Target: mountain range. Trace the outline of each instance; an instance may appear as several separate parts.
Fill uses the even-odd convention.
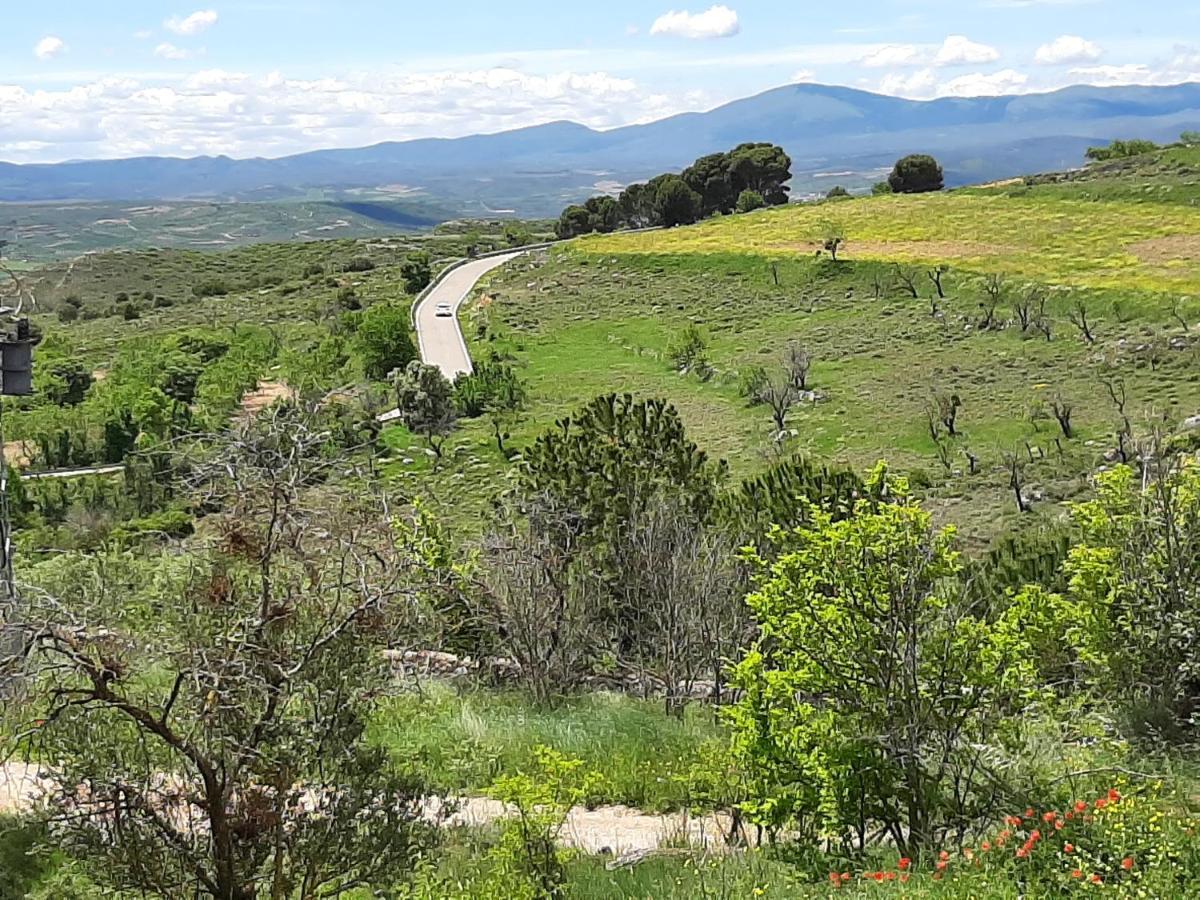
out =
[[[794,159],[794,196],[825,190],[837,183],[853,189],[877,180],[898,156],[911,152],[931,152],[944,164],[950,185],[1081,165],[1086,147],[1118,138],[1174,139],[1183,130],[1200,128],[1200,83],[1169,86],[1073,87],[1043,94],[915,101],[834,86],[795,83],[701,113],[687,113],[646,124],[599,131],[571,122],[556,122],[495,134],[382,143],[359,149],[320,150],[277,159],[181,158],[151,157],[36,165],[0,164],[0,202],[189,200],[270,201],[318,197],[361,202],[369,210],[418,209],[427,218],[503,212],[529,216],[554,215],[566,204],[625,183],[683,167],[699,155],[730,148],[743,141],[770,141],[783,145]]]

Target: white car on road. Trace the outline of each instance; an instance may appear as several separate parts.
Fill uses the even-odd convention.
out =
[[[438,303],[435,308],[435,317],[453,317],[454,313],[452,304],[443,302],[444,303]]]

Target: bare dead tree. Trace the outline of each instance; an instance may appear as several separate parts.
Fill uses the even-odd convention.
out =
[[[952,437],[958,436],[957,423],[958,414],[964,404],[958,394],[946,394],[939,392],[935,392],[929,406],[929,418],[945,429],[948,435]]]
[[[973,476],[978,474],[980,461],[979,457],[975,454],[967,447],[962,447],[963,453],[968,462],[969,468],[969,473]]]
[[[952,445],[947,441],[939,440],[935,442],[935,451],[939,461],[948,474],[952,472],[953,468],[953,458]]]
[[[918,278],[918,274],[913,270],[897,265],[893,269],[894,281],[910,295],[914,299],[919,299]]]
[[[735,542],[713,528],[697,527],[689,513],[670,500],[660,500],[635,513],[628,527],[619,537],[613,558],[623,574],[620,585],[624,607],[632,611],[632,650],[644,681],[648,675],[663,686],[667,714],[680,715],[701,678],[711,681],[710,693],[719,698],[725,661],[741,646],[747,620],[741,600],[743,586],[736,563]]]
[[[823,246],[824,250],[830,254],[831,258],[834,262],[838,262],[838,253],[845,243],[845,237],[839,234],[834,234],[825,238]]]
[[[1053,337],[1053,321],[1048,317],[1040,314],[1034,322],[1034,326],[1044,337],[1047,342],[1051,342]]]
[[[1068,319],[1080,332],[1085,341],[1089,345],[1095,344],[1096,338],[1088,319],[1088,309],[1085,301],[1081,297],[1075,301],[1072,309],[1068,314]]]
[[[405,604],[407,563],[395,555],[387,507],[372,500],[333,509],[319,485],[337,460],[327,434],[289,406],[265,414],[230,437],[207,440],[191,464],[190,486],[198,508],[209,509],[211,542],[181,564],[166,558],[156,576],[157,594],[147,601],[145,570],[100,562],[56,591],[31,589],[26,630],[33,686],[21,745],[54,764],[46,772],[48,817],[58,842],[110,886],[163,896],[245,900],[327,897],[386,882],[411,865],[426,841],[427,829],[419,820],[419,787],[391,770],[386,752],[364,740],[366,721],[389,676],[381,651],[389,643],[395,610]],[[128,629],[135,622],[154,623],[135,632]]]
[[[940,265],[928,270],[927,276],[934,285],[938,299],[945,299],[946,296],[943,285],[943,278],[949,269],[944,265]]]
[[[1021,328],[1022,333],[1028,332],[1038,318],[1038,308],[1044,309],[1044,290],[1034,287],[1023,291],[1013,302],[1013,309]]]
[[[1069,440],[1073,438],[1074,433],[1072,423],[1073,405],[1060,396],[1056,396],[1053,400],[1051,406],[1052,411],[1055,418],[1058,422],[1064,438]]]
[[[996,274],[991,274],[984,281],[984,299],[979,303],[982,311],[982,317],[977,326],[978,330],[991,330],[999,326],[996,317],[996,310],[1003,301],[1006,290],[1003,276]]]
[[[1131,452],[1133,448],[1133,427],[1127,411],[1128,398],[1126,386],[1123,378],[1111,373],[1101,374],[1101,381],[1120,419],[1117,435],[1118,445],[1116,449],[1120,459],[1124,463],[1128,463],[1131,457]]]
[[[1009,487],[1014,493],[1019,512],[1023,514],[1031,512],[1032,508],[1026,499],[1024,493],[1024,469],[1025,465],[1016,451],[1004,451],[1003,456],[1004,463],[1009,475]]]
[[[798,391],[803,392],[808,390],[808,381],[813,361],[811,355],[807,349],[797,341],[790,341],[784,353],[784,365],[789,374],[792,385]]]
[[[1172,307],[1172,317],[1178,322],[1185,334],[1190,332],[1191,328],[1184,312],[1183,302],[1183,298],[1176,298]]]
[[[496,529],[484,539],[481,549],[480,615],[494,633],[498,648],[518,664],[520,681],[537,702],[550,703],[577,687],[586,673],[586,662],[596,646],[605,644],[596,633],[600,625],[597,615],[599,586],[589,575],[583,551],[569,514],[554,503],[534,498],[526,504],[524,518],[511,510],[501,516]]]
[[[800,401],[800,395],[793,382],[792,373],[780,368],[777,370],[769,372],[757,387],[757,400],[770,408],[777,432],[785,432],[788,413]]]

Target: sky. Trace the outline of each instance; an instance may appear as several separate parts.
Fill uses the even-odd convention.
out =
[[[307,150],[434,136],[453,137],[567,119],[603,129],[714,106],[791,82],[821,82],[917,99],[1045,91],[1072,84],[1166,84],[1200,80],[1200,2],[1193,0],[858,0],[849,4],[798,0],[729,0],[715,5],[691,0],[626,0],[535,2],[523,0],[201,0],[201,4],[131,0],[0,0],[0,161],[38,162],[151,155],[280,156]]]

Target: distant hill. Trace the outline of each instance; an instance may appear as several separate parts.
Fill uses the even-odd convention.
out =
[[[1128,136],[1166,141],[1200,125],[1200,84],[1154,87],[1072,87],[1047,94],[912,101],[841,87],[797,83],[704,112],[683,114],[655,122],[602,132],[564,121],[490,135],[382,143],[368,148],[318,151],[278,159],[146,158],[39,165],[0,164],[0,201],[35,202],[54,200],[278,200],[322,198],[343,201],[413,200],[460,214],[513,213],[525,216],[555,215],[564,205],[604,188],[684,166],[697,156],[755,139],[782,143],[794,158],[795,194],[825,190],[837,182],[852,188],[870,183],[899,155],[913,151],[932,152],[945,164],[950,185],[1081,165],[1086,146]]]

